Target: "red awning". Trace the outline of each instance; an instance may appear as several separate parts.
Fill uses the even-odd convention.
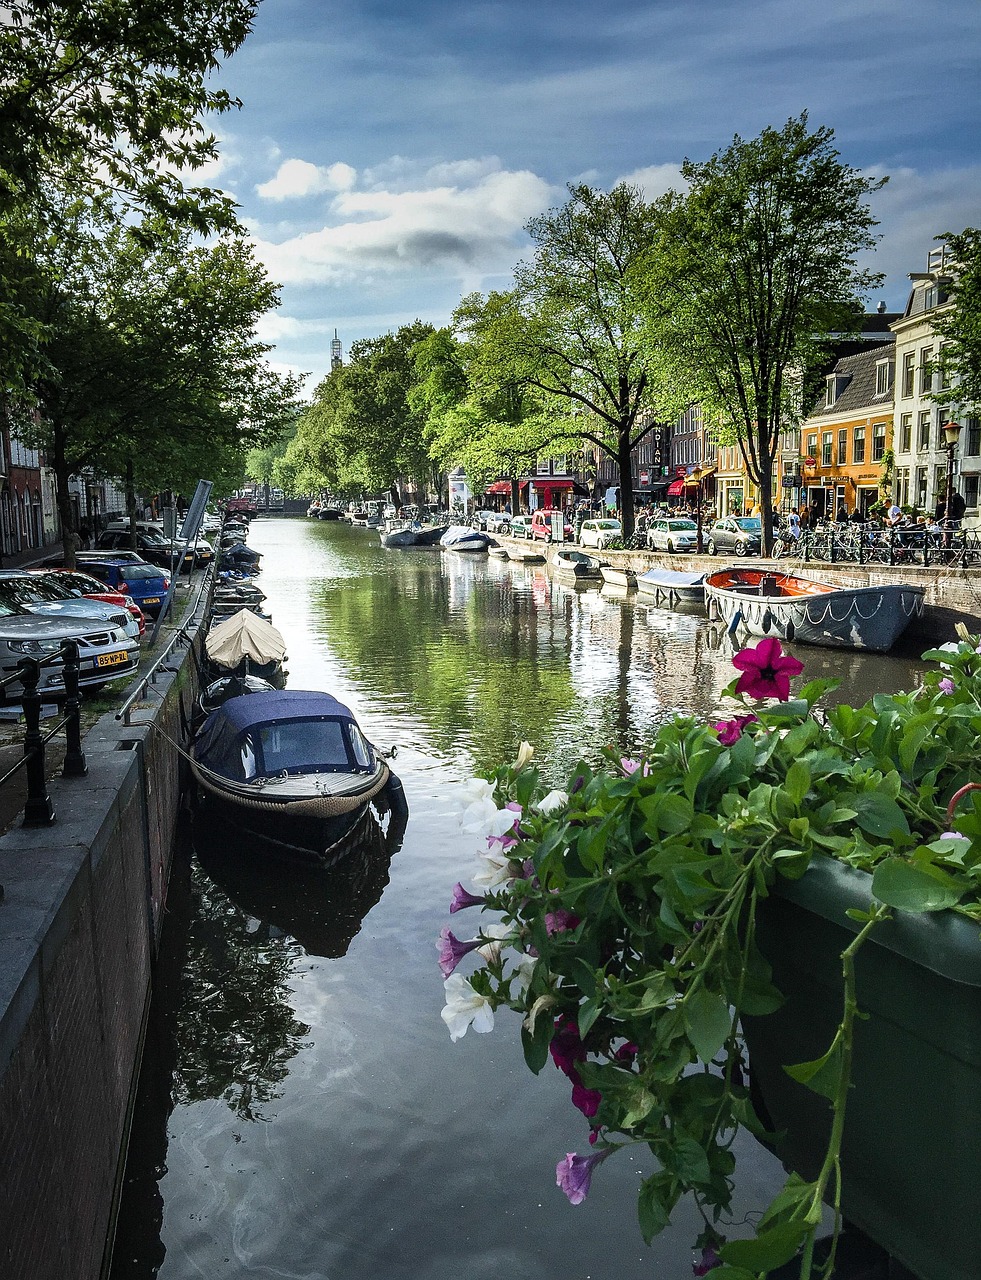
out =
[[[511,489],[511,480],[498,480],[489,486],[484,492],[488,495],[510,493]]]
[[[681,479],[676,479],[669,484],[667,488],[667,496],[677,496],[681,494],[685,487],[685,480]]]
[[[572,489],[574,483],[571,478],[550,477],[539,476],[532,481],[537,489]]]

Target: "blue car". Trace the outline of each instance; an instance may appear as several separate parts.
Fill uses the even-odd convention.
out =
[[[116,556],[81,552],[76,555],[76,565],[80,572],[89,573],[115,590],[130,595],[143,612],[151,617],[157,617],[162,609],[170,584],[170,574],[156,565],[132,560],[127,556]]]

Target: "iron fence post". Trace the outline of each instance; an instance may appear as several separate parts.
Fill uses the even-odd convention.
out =
[[[896,533],[894,527],[890,527],[889,534],[889,562],[890,566],[895,565],[895,556],[894,552]]]
[[[26,657],[17,662],[23,687],[22,704],[24,711],[26,726],[24,742],[24,754],[26,758],[27,794],[24,814],[23,825],[29,827],[50,825],[54,820],[55,815],[46,784],[44,738],[40,731],[40,714],[42,701],[38,686],[40,675],[40,663],[35,659]]]
[[[66,751],[62,773],[65,777],[81,777],[87,775],[87,762],[81,746],[79,672],[79,650],[77,642],[72,639],[64,639],[60,645],[64,664],[66,736]]]

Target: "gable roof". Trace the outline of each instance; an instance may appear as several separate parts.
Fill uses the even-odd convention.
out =
[[[840,389],[833,405],[827,405],[826,395],[822,395],[809,414],[807,420],[863,410],[892,408],[893,388],[892,383],[886,392],[876,395],[876,367],[882,360],[894,358],[894,346],[884,345],[840,358],[829,376],[839,379]]]

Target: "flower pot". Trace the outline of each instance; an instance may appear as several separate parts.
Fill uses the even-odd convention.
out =
[[[981,1273],[981,933],[977,924],[950,912],[918,915],[899,911],[868,938],[856,957],[857,1001],[866,1018],[856,1021],[855,1050],[842,1153],[842,1214],[923,1280],[976,1280]],[[764,1119],[778,1135],[777,1152],[786,1165],[810,1180],[820,1168],[830,1127],[830,1102],[788,1077],[782,1065],[814,1060],[826,1053],[842,1013],[842,981],[839,957],[860,926],[845,915],[847,908],[868,908],[871,876],[824,858],[816,860],[798,882],[782,881],[758,916],[758,943],[774,969],[774,982],[788,1000],[776,1014],[744,1020],[755,1098]]]

